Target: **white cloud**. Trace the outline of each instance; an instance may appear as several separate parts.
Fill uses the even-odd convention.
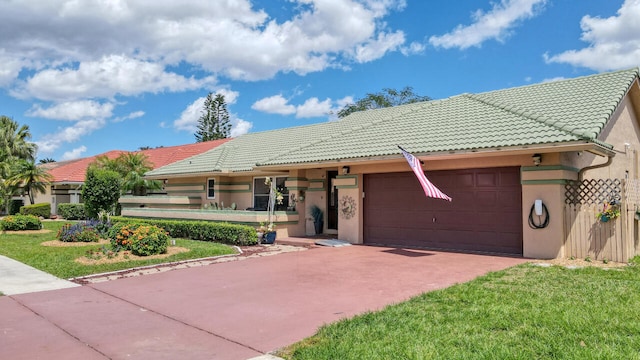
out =
[[[296,112],[295,106],[288,104],[288,100],[284,98],[281,94],[261,99],[255,102],[251,107],[253,109],[259,111],[273,114],[288,115],[292,114]]]
[[[459,25],[451,32],[440,36],[430,36],[429,43],[436,47],[441,47],[446,49],[453,48],[465,49],[473,46],[478,47],[484,42],[490,39],[494,39],[501,42],[505,40],[511,33],[512,29],[522,20],[536,16],[546,4],[547,0],[501,0],[500,3],[494,3],[492,8],[489,12],[485,13],[481,10],[477,10],[472,16],[473,20],[472,24],[467,26]]]
[[[378,37],[356,47],[355,54],[355,58],[358,62],[363,63],[372,61],[382,57],[389,51],[393,51],[397,49],[405,42],[404,34],[401,30],[394,33],[379,33]]]
[[[188,106],[181,114],[180,118],[174,121],[174,127],[178,130],[194,132],[197,130],[197,125],[199,117],[200,118],[205,99],[205,97],[200,97]]]
[[[176,92],[197,89],[215,82],[213,77],[207,77],[203,79],[186,78],[178,74],[166,72],[163,65],[135,59],[120,55],[108,55],[97,61],[82,62],[76,67],[67,67],[59,69],[49,69],[41,71],[29,78],[17,89],[13,91],[13,95],[19,97],[33,97],[45,100],[59,100],[89,98],[111,98],[118,94],[128,96],[146,92],[156,93],[164,91]]]
[[[565,80],[565,77],[561,77],[555,77],[551,78],[543,79],[542,83],[554,82],[558,81]]]
[[[117,118],[113,119],[113,122],[121,122],[127,120],[133,119],[141,117],[145,115],[145,112],[143,111],[134,111],[136,112],[132,112],[125,116],[121,117],[115,117]]]
[[[112,116],[114,104],[110,103],[106,103],[102,104],[98,102],[90,100],[85,100],[81,101],[72,101],[59,103],[44,109],[40,104],[34,104],[26,113],[27,116],[59,120],[77,121],[84,119],[104,119]]]
[[[261,99],[252,105],[252,109],[272,114],[289,115],[295,114],[296,118],[304,118],[328,116],[331,120],[334,114],[347,104],[353,103],[353,97],[350,96],[334,101],[329,98],[321,101],[316,97],[312,97],[308,99],[301,105],[291,105],[288,100],[280,94]]]
[[[125,2],[101,0],[88,1],[62,0],[39,1],[26,0],[4,3],[0,15],[0,48],[19,62],[3,69],[0,80],[6,84],[15,79],[21,69],[35,70],[34,75],[14,94],[29,95],[45,100],[57,100],[139,94],[144,92],[177,91],[191,89],[214,80],[185,78],[165,70],[167,65],[189,64],[210,73],[245,80],[268,79],[281,72],[309,73],[331,67],[340,67],[352,61],[372,61],[391,51],[400,50],[405,38],[402,32],[387,28],[384,17],[393,11],[402,11],[406,6],[406,0],[298,0],[291,6],[293,13],[289,19],[280,20],[253,5],[249,0],[217,2],[215,6],[205,0],[182,2],[167,0]],[[30,59],[28,64],[19,59]]]
[[[72,143],[77,141],[84,136],[104,127],[106,121],[103,119],[94,119],[92,120],[82,120],[77,122],[73,125],[65,128],[56,133],[43,136],[41,140],[35,142],[38,146],[38,151],[46,154],[51,153],[60,147],[64,143]]]
[[[588,15],[584,16],[581,21],[582,34],[581,39],[589,44],[587,47],[577,50],[570,50],[551,56],[544,54],[545,62],[550,63],[566,63],[576,66],[584,67],[600,71],[604,71],[635,67],[640,64],[640,16],[640,0],[625,0],[616,15],[608,18],[592,17]]]
[[[235,138],[236,137],[243,135],[249,132],[253,126],[253,123],[237,118],[232,118],[231,120],[232,124],[232,128],[230,134],[230,136]]]
[[[328,98],[321,102],[315,97],[306,100],[303,104],[296,107],[296,118],[304,118],[326,116],[331,112],[332,108],[332,104],[331,99]]]
[[[87,148],[85,146],[81,146],[79,147],[74,149],[70,151],[64,152],[61,158],[61,161],[70,160],[76,159],[81,157],[82,154],[86,152]]]

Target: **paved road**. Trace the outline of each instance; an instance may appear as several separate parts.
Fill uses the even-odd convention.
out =
[[[246,359],[264,354],[312,335],[323,324],[405,300],[426,291],[442,288],[526,261],[518,258],[359,246],[336,248],[315,248],[311,250],[161,273],[66,289],[0,297],[0,358],[19,359]]]

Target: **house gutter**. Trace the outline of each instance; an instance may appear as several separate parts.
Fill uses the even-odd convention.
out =
[[[611,157],[615,155],[615,151],[601,145],[588,141],[577,141],[572,143],[552,144],[548,144],[537,146],[508,147],[464,150],[457,150],[436,152],[422,153],[414,152],[413,155],[426,161],[431,160],[451,160],[463,158],[467,158],[496,156],[530,155],[536,153],[548,153],[585,151],[600,156],[607,157]],[[317,161],[301,163],[259,165],[254,169],[265,171],[274,170],[310,168],[326,167],[350,165],[357,165],[366,162],[376,161],[377,162],[394,162],[400,159],[404,159],[400,153],[380,156],[372,156],[357,158],[339,159],[323,161]]]
[[[610,155],[605,163],[588,166],[581,169],[578,174],[578,181],[582,181],[584,173],[587,171],[599,168],[608,167],[612,163],[614,155]]]

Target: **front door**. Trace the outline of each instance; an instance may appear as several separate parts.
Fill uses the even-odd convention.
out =
[[[327,229],[332,230],[338,230],[338,189],[334,185],[334,181],[337,175],[338,175],[338,171],[327,171],[327,176]]]

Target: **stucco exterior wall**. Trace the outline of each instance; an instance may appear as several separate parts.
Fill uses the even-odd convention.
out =
[[[599,179],[614,178],[623,179],[627,177],[632,178],[638,178],[638,152],[640,149],[640,128],[634,107],[629,97],[625,97],[598,139],[614,146],[615,155],[610,166],[585,171],[583,179]],[[590,153],[582,152],[571,152],[563,154],[562,161],[564,164],[581,169],[588,166],[605,163],[608,159]]]

